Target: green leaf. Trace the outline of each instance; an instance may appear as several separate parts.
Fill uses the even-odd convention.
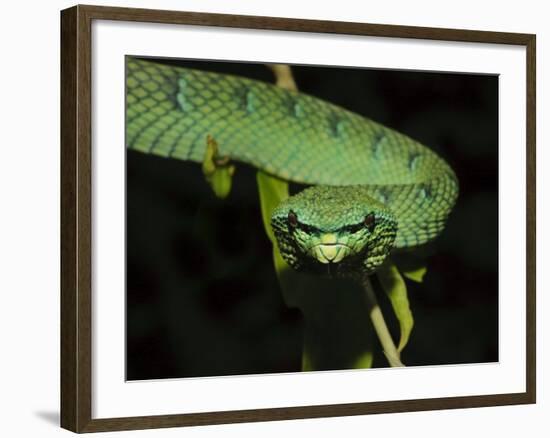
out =
[[[302,355],[302,371],[314,371],[315,369],[311,361],[310,355],[309,355],[308,351],[304,348]]]
[[[427,267],[425,266],[421,266],[416,268],[412,268],[409,270],[404,270],[402,271],[404,276],[409,279],[418,283],[422,283],[425,275],[427,271]]]
[[[377,275],[384,290],[389,298],[396,316],[400,325],[400,341],[397,349],[399,353],[404,349],[409,339],[414,323],[413,317],[408,300],[406,283],[396,267],[393,263],[389,262],[380,268]]]
[[[234,166],[229,167],[217,168],[207,179],[213,190],[215,194],[218,198],[225,199],[229,194],[231,190],[232,182],[232,178],[234,171]]]
[[[213,138],[209,136],[207,140],[207,145],[205,150],[205,154],[202,165],[203,174],[217,197],[223,199],[227,197],[231,190],[232,180],[235,170],[235,166],[230,163],[229,160],[219,158],[217,144]]]
[[[418,283],[422,283],[427,270],[427,258],[430,255],[427,248],[418,249],[413,252],[405,252],[393,255],[392,260],[398,268],[401,273],[407,278]]]
[[[289,197],[288,182],[282,180],[269,175],[261,171],[257,171],[257,181],[259,193],[262,217],[265,230],[273,246],[273,256],[275,268],[278,276],[280,277],[283,271],[290,268],[283,259],[278,248],[275,236],[271,227],[271,216],[273,211],[281,202]]]
[[[372,351],[367,351],[362,354],[358,358],[353,365],[353,369],[357,369],[370,368],[372,367],[373,359],[373,355]]]

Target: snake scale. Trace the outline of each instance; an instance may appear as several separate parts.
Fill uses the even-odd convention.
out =
[[[356,272],[372,274],[393,249],[414,247],[430,241],[442,231],[458,196],[458,181],[451,167],[433,151],[404,135],[341,107],[303,93],[289,91],[270,84],[241,77],[171,66],[128,57],[126,69],[126,148],[160,156],[202,163],[205,157],[208,136],[214,138],[219,148],[217,152],[223,159],[247,164],[283,180],[312,186],[283,201],[273,212],[271,224],[283,257],[295,270],[326,271],[338,276],[349,276]]]

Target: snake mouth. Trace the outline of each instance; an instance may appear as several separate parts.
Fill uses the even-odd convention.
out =
[[[326,264],[333,263],[337,263],[347,256],[351,250],[351,248],[345,244],[335,243],[328,243],[326,244],[318,244],[311,247],[310,252],[311,256],[317,260],[321,263]]]

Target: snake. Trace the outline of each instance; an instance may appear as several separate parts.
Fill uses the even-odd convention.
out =
[[[163,157],[200,163],[204,161],[209,137],[214,138],[218,146],[217,155],[219,161],[249,165],[277,179],[305,186],[303,190],[284,199],[272,211],[270,224],[282,257],[294,270],[346,277],[373,274],[394,251],[418,247],[435,239],[444,229],[459,194],[458,178],[450,165],[431,149],[408,136],[364,116],[309,94],[282,88],[270,83],[234,75],[164,64],[141,58],[126,57],[126,148]]]

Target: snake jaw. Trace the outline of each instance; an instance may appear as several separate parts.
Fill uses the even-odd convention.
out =
[[[351,249],[346,245],[336,243],[334,244],[321,244],[315,245],[311,248],[310,253],[311,256],[321,263],[325,264],[334,263],[338,263],[342,261],[349,253]]]

